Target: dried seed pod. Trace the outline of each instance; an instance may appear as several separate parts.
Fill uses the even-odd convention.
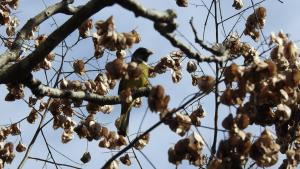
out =
[[[269,167],[275,164],[278,160],[278,153],[280,149],[280,146],[277,144],[270,131],[266,130],[262,132],[260,137],[254,142],[251,148],[250,155],[251,158],[255,160],[258,166],[263,167]]]
[[[222,125],[225,129],[229,130],[233,127],[234,121],[233,116],[231,113],[225,118],[224,119],[222,123]]]
[[[187,67],[186,68],[189,73],[192,73],[196,71],[197,70],[197,66],[195,62],[196,61],[190,60],[189,60],[187,64]]]
[[[38,117],[38,113],[37,110],[33,109],[32,110],[28,116],[27,117],[27,121],[32,124],[33,124]]]
[[[149,133],[145,135],[141,138],[134,144],[134,148],[138,150],[140,150],[144,148],[149,142],[150,138],[150,134]]]
[[[91,28],[92,30],[93,24],[93,23],[92,19],[87,19],[87,20],[83,22],[79,28],[79,33],[82,38],[87,38],[89,36],[90,32],[89,32]]]
[[[20,141],[16,147],[16,151],[19,152],[23,152],[27,149],[25,145]]]
[[[179,112],[176,112],[174,117],[169,121],[167,122],[169,126],[170,129],[181,136],[184,136],[189,130],[191,126],[191,120],[189,116],[187,115],[185,115]]]
[[[31,107],[35,105],[38,99],[33,97],[34,96],[30,96],[29,99],[28,104],[29,102],[29,107]]]
[[[176,0],[176,4],[181,7],[188,7],[188,0]]]
[[[61,137],[62,144],[63,142],[64,144],[67,143],[73,139],[73,133],[72,132],[68,132],[64,131]]]
[[[196,126],[200,126],[201,124],[200,120],[205,117],[206,113],[203,109],[202,106],[199,106],[197,109],[192,112],[190,116],[191,122],[192,124]]]
[[[170,98],[167,94],[167,96],[165,96],[164,88],[162,86],[158,85],[158,86],[152,88],[149,95],[148,100],[148,104],[151,111],[162,112],[166,111]]]
[[[279,104],[278,106],[277,104],[277,110],[275,111],[275,115],[279,121],[284,122],[289,120],[291,116],[291,110],[287,105],[283,104]]]
[[[234,2],[232,6],[237,10],[240,10],[243,6],[243,1],[241,0],[234,0]]]
[[[127,68],[129,78],[132,79],[134,79],[140,77],[141,73],[142,75],[142,71],[141,69],[136,62],[130,62],[128,65],[128,70]]]
[[[173,83],[178,83],[182,78],[182,74],[180,70],[175,70],[177,71],[172,71],[172,79]]]
[[[10,126],[11,134],[14,135],[20,135],[21,133],[21,132],[17,124],[18,123],[15,123]]]
[[[121,78],[126,75],[127,71],[127,65],[124,61],[124,59],[116,58],[118,59],[113,60],[112,62],[108,62],[105,67],[108,73],[112,80],[113,79],[117,79]]]
[[[77,73],[81,75],[84,75],[85,73],[85,64],[83,60],[76,60],[73,64],[73,68],[75,73]]]
[[[85,152],[82,156],[80,160],[84,163],[84,164],[89,162],[91,160],[91,156],[89,152]]]
[[[215,86],[215,78],[211,76],[201,76],[201,77],[197,79],[198,87],[200,90],[206,93],[212,92],[211,91]]]
[[[260,34],[259,29],[263,28],[264,24],[265,24],[266,10],[264,7],[260,7],[256,9],[254,13],[250,15],[247,19],[247,21],[245,25],[246,27],[244,31],[245,36],[246,35],[249,35],[253,40],[258,41]]]
[[[131,161],[129,155],[127,154],[123,155],[125,156],[120,157],[120,161],[125,165],[130,166],[131,165]]]

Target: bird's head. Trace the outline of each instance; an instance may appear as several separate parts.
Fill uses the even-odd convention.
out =
[[[148,61],[148,57],[152,54],[154,53],[148,49],[141,47],[137,49],[136,49],[132,55],[132,61],[138,62],[139,63],[143,61],[146,62]]]

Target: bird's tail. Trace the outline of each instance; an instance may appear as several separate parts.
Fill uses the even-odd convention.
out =
[[[121,106],[121,112],[120,116],[116,125],[118,132],[119,135],[127,136],[128,127],[129,123],[130,111],[131,111],[132,103],[123,103]]]

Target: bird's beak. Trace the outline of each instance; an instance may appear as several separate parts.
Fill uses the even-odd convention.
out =
[[[151,55],[154,53],[150,50],[147,50],[147,52],[150,56]]]

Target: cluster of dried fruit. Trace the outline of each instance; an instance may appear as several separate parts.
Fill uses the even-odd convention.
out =
[[[9,92],[6,96],[5,99],[5,101],[15,101],[16,99],[18,100],[23,98],[24,96],[24,85],[22,84],[7,84],[7,88]]]
[[[278,155],[280,147],[276,142],[271,132],[267,130],[263,131],[265,132],[262,132],[260,137],[252,144],[250,153],[250,157],[255,160],[258,166],[263,167],[269,167],[275,164],[278,160]]]
[[[239,167],[245,165],[248,159],[251,147],[251,134],[245,132],[239,129],[237,125],[235,124],[234,123],[229,131],[229,138],[226,140],[221,140],[219,144],[219,146],[216,157],[210,163],[208,168],[211,169],[217,169],[221,167],[222,166],[227,166],[223,168],[241,168]]]
[[[14,136],[16,135],[20,135],[21,133],[21,132],[17,124],[15,123],[11,125],[0,129],[0,169],[3,169],[4,167],[4,163],[10,164],[13,160],[15,156],[15,155],[13,151],[14,148],[14,144],[11,142],[6,142],[7,137],[10,135]],[[20,141],[16,147],[16,151],[18,152],[22,152],[26,150],[26,146]]]
[[[159,62],[155,65],[154,70],[154,72],[161,74],[166,72],[168,67],[169,69],[170,67],[172,74],[172,80],[174,83],[178,83],[182,78],[181,65],[180,60],[184,54],[182,51],[173,51],[175,52],[171,52],[168,56],[164,57],[161,58]]]
[[[260,36],[260,29],[262,29],[265,23],[266,11],[267,10],[263,7],[258,7],[247,19],[247,23],[246,21],[244,33],[245,35],[249,35],[253,40],[258,41]]]
[[[114,51],[119,50],[117,51],[128,49],[135,43],[139,43],[140,39],[139,33],[134,30],[128,33],[127,32],[123,33],[119,33],[115,31],[115,26],[112,15],[105,21],[97,21],[95,24],[95,28],[97,29],[97,33],[93,33],[93,39],[95,50],[95,56],[97,56],[97,54],[102,53],[103,48],[105,48],[111,51]]]
[[[78,126],[76,126],[74,130],[80,138],[85,138],[89,141],[98,140],[100,140],[99,144],[99,148],[100,147],[111,149],[118,149],[122,146],[127,144],[127,143],[124,137],[119,135],[115,132],[113,131],[109,131],[106,127],[102,126],[97,122],[96,121],[93,114],[89,114],[89,116],[84,120],[82,120]]]
[[[37,65],[33,70],[34,71],[39,71],[41,69],[48,70],[52,68],[52,63],[55,59],[55,54],[54,52],[50,52],[44,59],[44,60]],[[41,35],[36,38],[35,39],[35,46],[36,48],[47,39],[47,36],[43,34]]]
[[[184,114],[180,112],[177,112],[174,114],[173,115],[169,113],[166,118],[164,122],[164,123],[168,125],[170,129],[181,136],[183,136],[190,130],[191,126],[192,125],[196,126],[200,126],[201,122],[199,121],[204,117],[206,113],[204,111],[201,106],[200,106],[189,115],[188,114]]]
[[[224,44],[225,48],[229,50],[229,52],[231,55],[242,56],[244,57],[244,62],[247,63],[251,62],[258,59],[258,54],[256,50],[247,43],[241,42],[238,35],[236,34],[231,34],[227,40],[225,42],[224,40],[223,46]]]
[[[79,30],[80,37],[85,38],[86,38],[90,35],[90,31],[93,27],[93,20],[91,19],[89,19],[87,20],[81,24],[82,25],[78,28]]]
[[[148,104],[151,111],[159,112],[161,113],[161,117],[164,117],[165,113],[166,112],[167,112],[168,103],[170,99],[171,98],[167,95],[165,95],[165,93],[164,88],[160,85],[157,86],[152,88],[148,97]]]
[[[285,132],[289,132],[285,135],[287,135],[287,140],[288,142],[291,137],[294,137],[293,142],[293,144],[287,144],[283,146],[281,146],[281,150],[282,152],[282,147],[287,148],[289,149],[285,152],[287,159],[285,159],[280,167],[280,169],[296,169],[297,167],[300,163],[300,125],[298,124],[294,126],[291,126],[288,131],[284,131]],[[283,137],[281,137],[280,144],[281,142],[286,140],[282,140]],[[281,133],[282,134],[283,134],[283,130]]]
[[[136,148],[138,150],[142,150],[149,142],[150,138],[150,134],[148,132],[147,134],[143,136],[134,144],[134,148]]]
[[[260,138],[251,146],[251,150],[250,157],[254,159],[259,166],[270,166],[276,163],[278,158],[277,154],[279,150],[279,144],[281,153],[292,152],[296,152],[297,148],[288,150],[288,148],[296,142],[297,138],[295,134],[298,128],[300,116],[296,114],[300,111],[298,107],[299,99],[300,69],[296,45],[283,33],[281,32],[277,35],[272,34],[270,44],[275,46],[271,52],[270,59],[260,60],[257,55],[243,66],[239,66],[234,63],[224,69],[224,81],[227,87],[223,93],[220,100],[224,104],[229,106],[238,105],[235,118],[231,114],[224,119],[223,123],[223,127],[231,131],[234,127],[241,131],[249,125],[254,123],[263,126],[275,124],[277,138],[276,144],[269,132],[262,133]],[[292,156],[288,156],[288,160],[284,164],[298,164],[300,161],[290,163]],[[234,50],[234,54],[239,53]]]
[[[5,163],[10,164],[13,160],[15,156],[14,151],[14,146],[12,142],[6,142],[8,143],[0,142],[0,169],[3,169]]]
[[[117,58],[116,59],[112,61],[107,63],[105,67],[109,75],[112,79],[119,79],[125,77],[128,73],[128,64],[126,63],[124,58],[126,54],[125,51],[121,50],[122,51],[117,51],[116,54]]]
[[[1,1],[0,10],[0,25],[6,25],[6,32],[9,37],[15,35],[15,29],[19,24],[19,22],[17,18],[13,16],[10,16],[11,13],[11,9],[16,10],[18,8],[19,2],[18,0],[3,0],[5,1]]]
[[[192,133],[191,135],[186,138],[180,140],[172,147],[168,150],[168,156],[169,162],[174,163],[172,164],[178,165],[180,164],[182,160],[187,160],[192,164],[196,166],[202,166],[206,163],[206,159],[204,155],[203,156],[202,151],[204,147],[204,143],[203,138],[199,135],[195,133]]]

